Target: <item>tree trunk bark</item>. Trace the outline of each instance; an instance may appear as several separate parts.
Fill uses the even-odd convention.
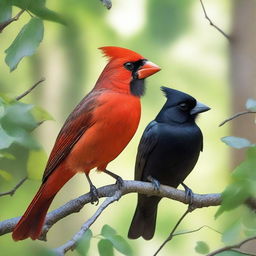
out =
[[[231,87],[231,96],[232,112],[235,113],[245,110],[245,103],[248,98],[256,98],[256,0],[233,0],[232,23],[232,29],[230,49],[230,63],[231,67],[230,71]],[[239,117],[232,121],[231,122],[232,135],[240,137],[244,137],[256,144],[256,135],[255,116],[250,114]],[[234,167],[244,159],[244,154],[245,150],[240,150],[234,149],[232,152],[232,166]]]

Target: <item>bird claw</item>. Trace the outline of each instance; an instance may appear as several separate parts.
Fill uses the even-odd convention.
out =
[[[90,200],[91,204],[94,204],[94,202],[96,206],[98,205],[99,201],[99,195],[97,190],[95,186],[93,185],[90,186],[91,202]]]
[[[147,177],[148,181],[150,181],[154,188],[154,190],[155,190],[159,191],[161,183],[156,179],[151,176],[149,176]]]
[[[105,170],[105,173],[109,175],[115,179],[116,179],[116,183],[115,183],[118,187],[119,191],[121,189],[124,184],[124,180],[119,176],[114,173],[111,172],[107,170]]]
[[[185,191],[185,197],[186,203],[187,201],[189,205],[192,205],[193,203],[194,194],[192,190],[186,185],[183,183],[180,184],[184,187]]]
[[[124,183],[124,180],[119,176],[117,177],[116,178],[116,185],[117,185],[119,190],[123,187]]]

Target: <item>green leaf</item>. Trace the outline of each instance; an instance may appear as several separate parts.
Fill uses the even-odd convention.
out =
[[[111,227],[109,225],[105,224],[102,228],[101,231],[101,235],[105,237],[105,238],[109,238],[117,234],[115,230]]]
[[[205,254],[209,253],[209,249],[210,251],[208,244],[203,241],[197,241],[197,244],[195,248],[195,251],[200,254]]]
[[[44,30],[44,28],[42,20],[34,17],[35,18],[31,18],[29,22],[24,26],[23,27],[13,42],[7,50],[5,50],[6,54],[5,63],[9,66],[11,71],[13,71],[17,66],[23,57],[33,55],[43,38]]]
[[[2,23],[10,19],[12,14],[12,7],[9,0],[0,0],[0,23]]]
[[[247,139],[233,136],[227,136],[222,138],[221,137],[221,141],[228,145],[228,146],[232,146],[231,147],[239,149],[252,146],[252,143],[248,140]]]
[[[36,120],[39,122],[42,121],[50,120],[54,120],[54,119],[47,111],[42,108],[38,106],[34,106],[34,107],[31,112]]]
[[[81,239],[80,241],[79,239],[78,246],[76,248],[77,252],[82,256],[86,256],[89,250],[90,246],[90,242],[93,235],[92,231],[89,228],[85,233]]]
[[[231,210],[243,204],[246,199],[251,196],[255,196],[256,190],[255,186],[256,174],[256,147],[254,146],[247,149],[246,160],[242,162],[239,166],[236,167],[232,174],[232,183],[226,187],[222,194],[222,203],[215,216],[216,218],[220,215],[225,211]]]
[[[250,111],[256,111],[256,100],[252,99],[249,98],[246,103],[246,109]]]
[[[222,235],[222,242],[226,245],[230,245],[239,242],[240,238],[241,240],[241,236],[242,226],[241,221],[240,219],[236,219],[236,221],[229,226]]]
[[[49,9],[45,6],[46,1],[44,0],[35,0],[31,1],[25,0],[12,0],[12,4],[22,9],[24,9],[28,10],[37,16],[45,20],[47,20],[63,24],[66,24],[64,18],[55,12]]]
[[[10,125],[17,126],[18,126],[27,130],[33,130],[37,125],[37,123],[32,115],[30,111],[33,107],[33,105],[21,103],[22,102],[13,102],[12,104],[6,107],[5,111],[5,115],[2,119],[1,122],[5,127]]]
[[[126,240],[121,236],[119,235],[115,235],[113,236],[108,238],[112,243],[115,248],[116,249],[123,254],[128,256],[133,255],[132,250],[130,246]]]
[[[41,180],[46,164],[48,158],[46,153],[45,151],[41,149],[42,150],[31,150],[29,153],[27,164],[27,168],[28,178],[30,179],[37,180]]]
[[[10,146],[15,140],[14,138],[8,135],[2,127],[0,124],[0,149],[5,149],[9,147],[10,147]]]
[[[98,243],[98,247],[99,255],[102,256],[114,256],[113,245],[109,240],[105,239],[101,239]]]
[[[0,152],[0,158],[5,158],[11,160],[15,160],[16,159],[15,156],[9,153],[5,152]]]
[[[3,170],[0,170],[0,177],[1,177],[8,181],[12,179],[12,175],[7,172]]]
[[[10,101],[0,98],[0,107],[1,111],[0,120],[0,149],[6,149],[10,147],[14,142],[28,148],[33,149],[38,149],[39,147],[38,143],[34,139],[30,134],[33,129],[37,127],[37,123],[34,117],[32,116],[31,111],[33,105],[26,104],[16,101]]]
[[[230,185],[226,188],[222,194],[222,201],[221,205],[217,211],[215,215],[215,218],[219,217],[224,211],[228,211],[234,209],[244,203],[245,200],[249,197],[250,193],[250,189],[242,186],[237,182]],[[235,201],[234,199],[235,197]]]

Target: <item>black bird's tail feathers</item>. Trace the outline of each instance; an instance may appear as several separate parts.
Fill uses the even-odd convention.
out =
[[[141,235],[145,240],[150,240],[154,235],[156,223],[157,212],[157,208],[158,204],[161,199],[162,198],[153,196],[149,197],[144,195],[139,195],[138,197],[138,201],[134,216],[133,217],[129,230],[128,234],[128,238],[132,239],[136,239],[140,237]]]

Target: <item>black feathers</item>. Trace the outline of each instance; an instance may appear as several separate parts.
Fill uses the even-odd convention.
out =
[[[161,88],[167,98],[166,102],[156,118],[146,128],[142,136],[138,149],[135,168],[135,180],[147,181],[152,178],[159,181],[162,184],[177,187],[181,184],[193,169],[197,161],[203,146],[203,138],[200,128],[196,125],[195,120],[196,116],[200,113],[209,110],[208,107],[198,102],[191,96],[182,92],[165,87]],[[138,195],[138,201],[136,210],[129,230],[128,237],[134,239],[141,236],[145,239],[150,239],[154,236],[158,202],[162,199],[154,196],[150,197],[143,195]]]

